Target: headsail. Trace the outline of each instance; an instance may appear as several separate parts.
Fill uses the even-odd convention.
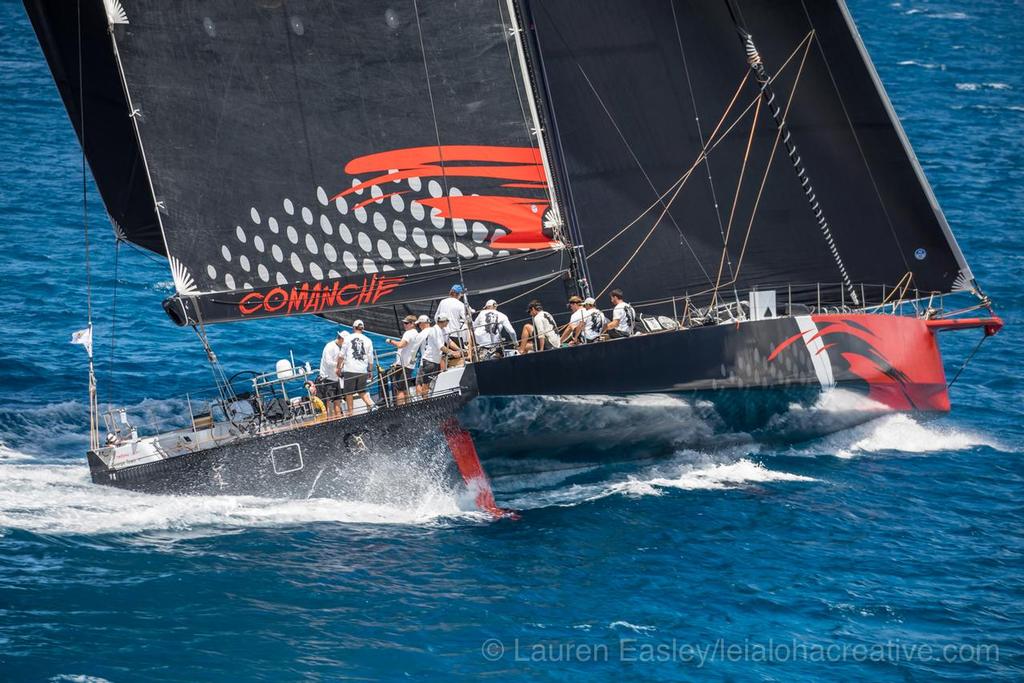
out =
[[[776,2],[679,0],[657,3],[623,3],[612,0],[566,0],[558,3],[528,2],[534,20],[542,67],[564,154],[563,177],[571,186],[595,291],[613,285],[625,288],[634,300],[655,300],[688,294],[709,297],[718,290],[793,286],[793,301],[813,302],[819,292],[829,301],[857,302],[863,285],[867,300],[879,301],[882,287],[909,281],[911,290],[947,292],[972,286],[972,276],[908,144],[841,0]],[[750,32],[776,95],[758,103],[761,85],[748,66],[750,46],[740,39],[741,30]],[[772,115],[777,109],[788,125],[783,141]]]
[[[525,96],[507,4],[404,0],[385,7],[363,2],[315,2],[300,4],[235,0],[204,7],[153,0],[122,0],[123,20],[101,28],[127,96],[120,102],[138,130],[137,157],[144,158],[177,292],[165,307],[178,322],[211,322],[409,302],[443,296],[453,281],[463,280],[470,289],[498,291],[557,276],[567,268],[551,192]],[[36,13],[45,24],[54,3],[38,0]],[[91,151],[95,171],[103,150]]]

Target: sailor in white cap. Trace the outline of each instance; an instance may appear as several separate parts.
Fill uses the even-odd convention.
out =
[[[396,355],[394,364],[387,373],[396,396],[396,404],[403,405],[406,401],[406,397],[409,391],[411,378],[415,370],[415,360],[418,349],[418,341],[419,333],[416,328],[418,318],[413,315],[408,315],[402,320],[403,334],[400,340],[388,338],[384,342],[396,347]],[[424,320],[427,316],[421,316]]]
[[[342,349],[341,374],[344,385],[345,400],[348,413],[352,415],[354,396],[358,394],[366,406],[367,412],[375,407],[367,389],[374,365],[374,351],[372,342],[363,334],[364,324],[362,320],[355,320],[352,326],[354,331],[345,342]]]
[[[474,321],[474,327],[475,339],[480,360],[486,360],[502,356],[502,331],[506,333],[509,341],[514,343],[516,339],[515,331],[507,315],[497,309],[497,301],[489,299]]]
[[[317,382],[317,392],[326,405],[328,417],[341,416],[341,382],[338,374],[341,358],[342,349],[346,340],[347,332],[339,331],[334,339],[328,342],[323,348]]]
[[[608,321],[601,309],[597,308],[595,298],[589,297],[583,301],[583,321],[582,338],[585,343],[591,343],[597,341],[600,337]]]
[[[451,338],[464,348],[470,343],[470,339],[467,320],[471,320],[472,312],[464,299],[465,289],[460,283],[451,285],[449,295],[440,302],[435,314],[435,319],[442,315],[446,316],[449,321],[448,331]]]
[[[416,378],[417,394],[421,397],[428,396],[432,385],[438,374],[447,369],[447,360],[449,356],[459,357],[461,355],[457,344],[449,338],[448,327],[449,321],[447,315],[442,313],[437,316],[435,325],[424,329],[419,333],[418,344],[422,352],[421,364]],[[422,316],[418,321],[424,320],[427,316]]]

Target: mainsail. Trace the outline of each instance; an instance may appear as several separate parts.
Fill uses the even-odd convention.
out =
[[[94,1],[83,27],[83,49],[91,54],[84,66],[120,83],[103,116],[121,122],[115,142],[146,184],[162,233],[163,249],[148,240],[143,245],[167,253],[178,294],[164,305],[176,322],[207,322],[396,305],[443,296],[454,281],[501,298],[565,273],[568,263],[556,205],[536,134],[539,127],[529,109],[507,4],[409,0],[384,7],[373,3],[224,1],[206,6],[148,0]],[[64,19],[57,3],[40,0],[27,4],[42,34],[60,24],[63,50],[48,49],[51,62],[67,66],[77,58],[76,23]],[[101,187],[115,187],[125,179],[98,144],[85,148]],[[103,134],[90,128],[92,101],[86,93],[86,141]],[[138,221],[118,220],[128,239],[136,241]],[[118,206],[113,193],[103,193],[113,216]],[[65,99],[76,99],[73,78]]]
[[[561,174],[569,183],[596,293],[618,285],[635,301],[663,300],[670,296],[708,299],[722,291],[791,287],[793,302],[879,300],[901,282],[910,291],[947,292],[972,286],[972,276],[912,152],[841,0],[730,1],[682,0],[636,3],[608,0],[527,1],[535,27],[536,45],[563,151]],[[750,68],[749,59],[759,59],[772,79],[767,97]],[[781,134],[772,114],[776,109],[789,128]]]

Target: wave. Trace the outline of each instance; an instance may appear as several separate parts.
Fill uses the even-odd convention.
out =
[[[947,65],[939,63],[923,62],[917,60],[911,59],[909,60],[903,60],[897,63],[901,66],[914,66],[930,70],[937,69],[945,71]]]
[[[1008,90],[1012,89],[1012,86],[1006,83],[998,82],[987,82],[983,83],[969,82],[961,82],[955,84],[956,89],[962,91],[996,90]]]
[[[271,499],[246,496],[175,496],[142,494],[91,484],[85,464],[68,465],[31,463],[32,457],[0,448],[0,535],[9,528],[42,534],[63,535],[129,534],[158,531],[216,533],[251,527],[286,526],[322,522],[423,525],[440,524],[456,519],[481,521],[488,518],[474,509],[472,501],[465,492],[436,481],[394,481],[384,496],[370,494],[364,499],[337,499],[317,498],[306,500]]]
[[[769,468],[746,457],[730,460],[725,456],[683,451],[668,461],[650,465],[632,473],[610,477],[602,481],[583,484],[575,484],[547,491],[532,491],[511,499],[506,503],[515,509],[526,510],[547,507],[569,507],[617,496],[633,498],[663,495],[671,490],[724,490],[771,483],[808,483],[818,481],[813,478]]]
[[[994,439],[951,425],[934,422],[921,422],[907,414],[889,414],[849,430],[831,435],[812,443],[795,447],[786,454],[817,456],[832,455],[842,458],[850,458],[862,455],[888,453],[898,453],[921,454],[970,450],[983,447],[1004,451],[1009,450]]]

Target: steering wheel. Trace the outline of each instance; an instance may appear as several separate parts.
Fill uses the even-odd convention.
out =
[[[247,402],[252,408],[253,413],[239,415],[228,405],[224,405],[224,413],[233,425],[243,431],[249,431],[257,425],[263,408],[255,398],[252,388],[252,380],[262,374],[252,370],[245,370],[234,374],[226,381],[239,402]],[[244,387],[244,391],[236,391],[236,383],[240,383]]]

